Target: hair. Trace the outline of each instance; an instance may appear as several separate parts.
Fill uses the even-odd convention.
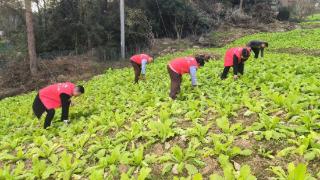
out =
[[[201,65],[199,66],[204,66],[205,62],[206,62],[210,59],[212,58],[208,55],[202,54],[197,54],[195,57],[196,61]]]
[[[75,87],[79,90],[79,93],[80,91],[83,95],[85,92],[85,88],[81,85],[79,85]]]
[[[247,59],[248,57],[249,59],[250,53],[250,52],[247,48],[243,48],[242,52],[242,56]]]
[[[264,42],[266,48],[267,47],[269,46],[268,43],[268,42]]]

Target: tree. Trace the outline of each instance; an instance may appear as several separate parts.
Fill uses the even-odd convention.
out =
[[[243,0],[240,0],[240,3],[239,8],[241,12],[243,9]]]
[[[295,5],[295,9],[298,19],[303,19],[304,17],[313,13],[315,9],[314,2],[311,0],[300,0],[298,1],[297,1]]]
[[[30,62],[30,69],[32,76],[36,75],[38,70],[38,66],[35,43],[34,31],[33,24],[32,11],[31,4],[31,0],[25,0],[26,19],[27,35],[29,60]]]

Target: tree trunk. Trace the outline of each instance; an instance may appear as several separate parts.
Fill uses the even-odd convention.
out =
[[[240,3],[239,8],[241,12],[243,9],[243,0],[240,0]]]
[[[35,39],[34,32],[32,15],[31,0],[25,0],[26,18],[27,33],[28,45],[28,50],[30,65],[30,69],[32,76],[36,75],[38,70],[38,65],[36,52],[35,45]]]

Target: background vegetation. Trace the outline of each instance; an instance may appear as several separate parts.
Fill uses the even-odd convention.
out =
[[[270,9],[273,1],[258,0],[258,1],[244,0],[242,8],[244,15],[240,15],[234,14],[239,7],[240,1],[214,0],[201,0],[197,1],[183,0],[131,0],[126,2],[126,30],[127,50],[128,54],[141,51],[153,45],[155,38],[182,38],[199,35],[213,30],[221,24],[228,22],[235,24],[252,21],[257,22],[270,23],[275,17],[275,12]],[[45,58],[53,58],[58,55],[79,54],[92,50],[97,53],[100,59],[111,59],[118,56],[120,35],[119,28],[119,2],[115,0],[49,0],[35,0],[33,4],[34,25],[36,42],[36,50],[40,57]],[[26,36],[26,32],[23,1],[17,0],[9,0],[0,2],[0,30],[4,31],[7,39],[15,52],[20,52],[25,55],[27,51]],[[19,54],[14,53],[12,59],[21,58]]]

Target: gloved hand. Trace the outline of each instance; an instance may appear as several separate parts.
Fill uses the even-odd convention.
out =
[[[63,120],[63,122],[67,125],[71,122],[68,120]]]
[[[192,88],[195,89],[199,87],[201,85],[197,84],[196,85],[192,85]]]

